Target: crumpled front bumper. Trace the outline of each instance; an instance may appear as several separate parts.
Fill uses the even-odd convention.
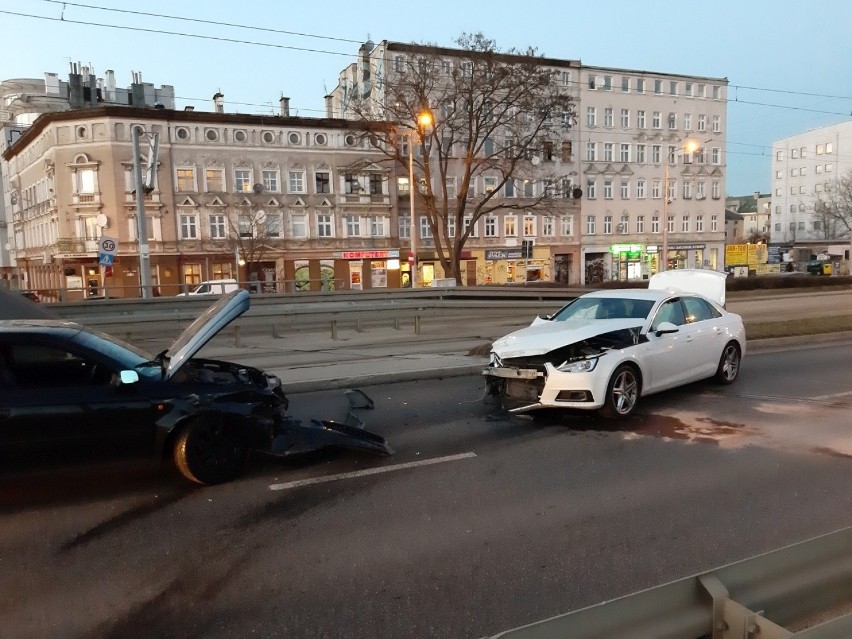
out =
[[[280,418],[267,453],[277,456],[283,456],[311,451],[329,447],[337,447],[363,451],[386,455],[393,455],[395,451],[384,438],[365,429],[363,419],[353,411],[370,409],[374,408],[374,403],[366,394],[359,390],[346,390],[346,395],[348,406],[346,415],[342,421],[319,419],[302,420],[294,417],[286,413],[286,406],[282,407]]]

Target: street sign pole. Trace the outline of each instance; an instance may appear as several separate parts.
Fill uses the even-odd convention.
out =
[[[141,164],[140,137],[143,133],[141,127],[133,125],[132,130],[135,190],[137,215],[137,234],[139,261],[139,270],[141,290],[141,298],[151,298],[150,259],[145,214],[145,191]]]

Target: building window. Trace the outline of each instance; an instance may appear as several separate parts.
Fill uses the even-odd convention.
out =
[[[238,233],[241,238],[253,238],[255,235],[253,221],[248,215],[240,215],[237,222],[237,227]]]
[[[279,192],[279,175],[277,170],[262,170],[262,181],[264,189],[268,192],[276,193]]]
[[[235,172],[235,192],[250,192],[252,189],[252,171],[249,169],[237,169]]]
[[[691,199],[692,195],[692,182],[688,180],[683,182],[683,186],[682,190],[684,199]]]
[[[604,127],[613,127],[613,110],[610,106],[604,109]]]
[[[177,176],[177,192],[192,192],[196,191],[195,180],[195,168],[180,168],[176,170]]]
[[[613,183],[612,179],[604,179],[604,199],[613,199]]]
[[[330,177],[330,172],[326,171],[317,171],[315,174],[315,192],[319,194],[327,194],[331,192],[330,189],[331,182]],[[407,192],[407,178],[404,178],[405,182],[406,194]]]
[[[523,233],[524,237],[536,237],[536,217],[527,215],[523,219]]]
[[[641,234],[645,232],[645,224],[644,215],[640,215],[638,216],[637,217],[637,223],[636,225],[637,233]]]
[[[651,199],[661,199],[661,180],[657,179],[652,180],[651,193]]]
[[[586,142],[586,161],[597,161],[597,142]]]
[[[704,220],[703,215],[699,214],[696,218],[696,232],[701,234],[704,230]]]
[[[721,130],[721,115],[712,115],[712,131],[715,133],[719,133]]]
[[[587,199],[596,199],[596,180],[593,178],[587,180]]]
[[[589,235],[594,235],[596,232],[596,217],[592,215],[587,217],[587,224],[586,233]]]
[[[696,184],[696,198],[700,199],[704,199],[706,195],[705,190],[705,181],[699,180]]]
[[[669,93],[674,96],[677,95],[678,84],[677,81],[670,81],[670,88]]]
[[[573,236],[573,218],[571,215],[562,217],[561,222],[561,232],[562,236],[567,237]]]
[[[370,218],[370,227],[371,237],[386,237],[386,216],[377,215]]]
[[[593,74],[589,74],[588,77],[588,85],[589,89],[594,90],[597,88],[597,79],[595,75]]]
[[[603,229],[603,234],[608,235],[612,234],[612,230],[613,218],[609,215],[604,216]]]
[[[264,231],[267,238],[280,238],[283,225],[281,214],[271,214],[267,216],[265,223]]]
[[[614,143],[606,142],[604,145],[604,161],[609,162],[614,161]]]
[[[226,239],[227,237],[226,219],[224,215],[211,215],[209,219],[210,221],[210,235],[211,239]]]
[[[358,181],[358,177],[354,174],[350,173],[346,173],[344,176],[344,191],[346,195],[357,194],[360,192],[360,186]]]
[[[636,81],[636,92],[641,94],[645,92],[645,80],[642,78],[637,78]]]
[[[380,173],[369,173],[369,191],[371,195],[381,195],[383,192],[383,175]]]
[[[399,216],[398,220],[399,232],[399,237],[402,239],[409,239],[411,236],[411,220],[410,216]]]
[[[644,199],[646,196],[646,180],[643,178],[639,178],[636,183],[636,197],[639,199]]]
[[[208,169],[205,170],[205,180],[206,184],[205,189],[208,192],[224,192],[225,188],[224,183],[224,169]]]
[[[294,214],[291,218],[291,232],[293,237],[299,239],[306,239],[308,236],[308,219],[306,214]]]
[[[661,112],[657,111],[654,111],[652,117],[652,129],[661,129]]]
[[[672,130],[677,128],[677,114],[672,112],[670,112],[668,116],[668,127],[671,131]]]
[[[333,215],[326,213],[318,213],[316,216],[316,236],[320,238],[330,238],[334,237],[333,228]]]
[[[682,227],[681,231],[684,233],[688,233],[690,230],[690,222],[689,217],[688,215],[684,215],[683,217],[682,215]]]
[[[717,215],[713,214],[715,215],[711,215],[711,232],[718,232],[718,222]]]
[[[646,163],[646,146],[643,142],[637,145],[636,161],[639,163]]]
[[[198,239],[197,215],[191,214],[180,214],[180,227],[181,239]]]
[[[504,237],[517,237],[517,217],[513,215],[508,215],[504,217]]]
[[[713,199],[719,199],[721,195],[720,192],[720,183],[717,181],[713,181],[711,189],[711,194]]]
[[[604,87],[603,87],[605,91],[611,91],[612,89],[613,81],[613,77],[609,75],[605,75],[604,78]]]
[[[419,216],[419,227],[420,237],[424,239],[430,239],[433,237],[431,228],[429,224],[428,218],[425,216]]]
[[[637,110],[637,128],[642,129],[646,129],[646,114],[644,110]]]
[[[655,214],[652,216],[651,223],[651,234],[660,234],[660,221],[659,216]]]
[[[587,126],[596,126],[596,107],[587,107]]]
[[[550,216],[546,216],[542,218],[542,235],[545,237],[551,237],[555,236],[554,218]]]
[[[622,179],[620,185],[620,195],[621,199],[629,199],[629,180]]]
[[[624,128],[629,128],[630,124],[630,113],[629,109],[621,109],[621,126]]]
[[[711,164],[717,165],[721,163],[721,155],[719,147],[713,147],[711,150]]]
[[[630,78],[627,76],[622,76],[621,79],[621,88],[622,92],[629,92],[630,90]]]
[[[289,173],[289,193],[305,193],[305,175],[304,171],[292,170]]]
[[[487,216],[485,219],[485,237],[497,237],[497,218],[494,216]]]
[[[626,163],[631,161],[631,147],[630,143],[621,143],[620,148],[620,161]]]
[[[652,145],[652,163],[656,164],[660,164],[662,155],[661,152],[661,145]]]
[[[685,113],[683,119],[683,126],[684,130],[688,131],[691,130],[692,125],[691,122],[692,117],[691,113]]]
[[[494,176],[484,176],[483,181],[484,189],[484,193],[487,194],[494,192],[496,190],[498,177]]]
[[[360,215],[351,214],[344,216],[346,235],[348,237],[360,237],[361,233],[360,220]]]
[[[505,183],[504,188],[504,193],[505,197],[510,198],[515,197],[515,193],[514,182],[512,179],[508,179]]]
[[[697,129],[700,133],[706,131],[706,114],[699,114],[698,117]]]

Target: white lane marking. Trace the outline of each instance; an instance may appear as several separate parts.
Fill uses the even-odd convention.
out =
[[[818,400],[830,400],[844,397],[852,395],[852,391],[843,392],[819,396],[814,397],[813,399]]]
[[[431,465],[476,457],[476,453],[469,452],[459,454],[392,465],[326,476],[269,485],[270,490],[285,490],[310,485],[329,482],[358,477],[384,473],[411,468]]]

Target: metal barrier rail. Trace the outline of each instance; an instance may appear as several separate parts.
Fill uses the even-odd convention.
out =
[[[550,639],[556,637],[575,639],[617,638],[622,639],[758,639],[849,639],[852,635],[852,613],[832,618],[831,610],[840,607],[847,613],[852,602],[852,528],[847,528],[719,568],[710,572],[672,582],[623,597],[494,635],[493,639]],[[832,620],[796,631],[783,627],[808,625],[816,614]]]

